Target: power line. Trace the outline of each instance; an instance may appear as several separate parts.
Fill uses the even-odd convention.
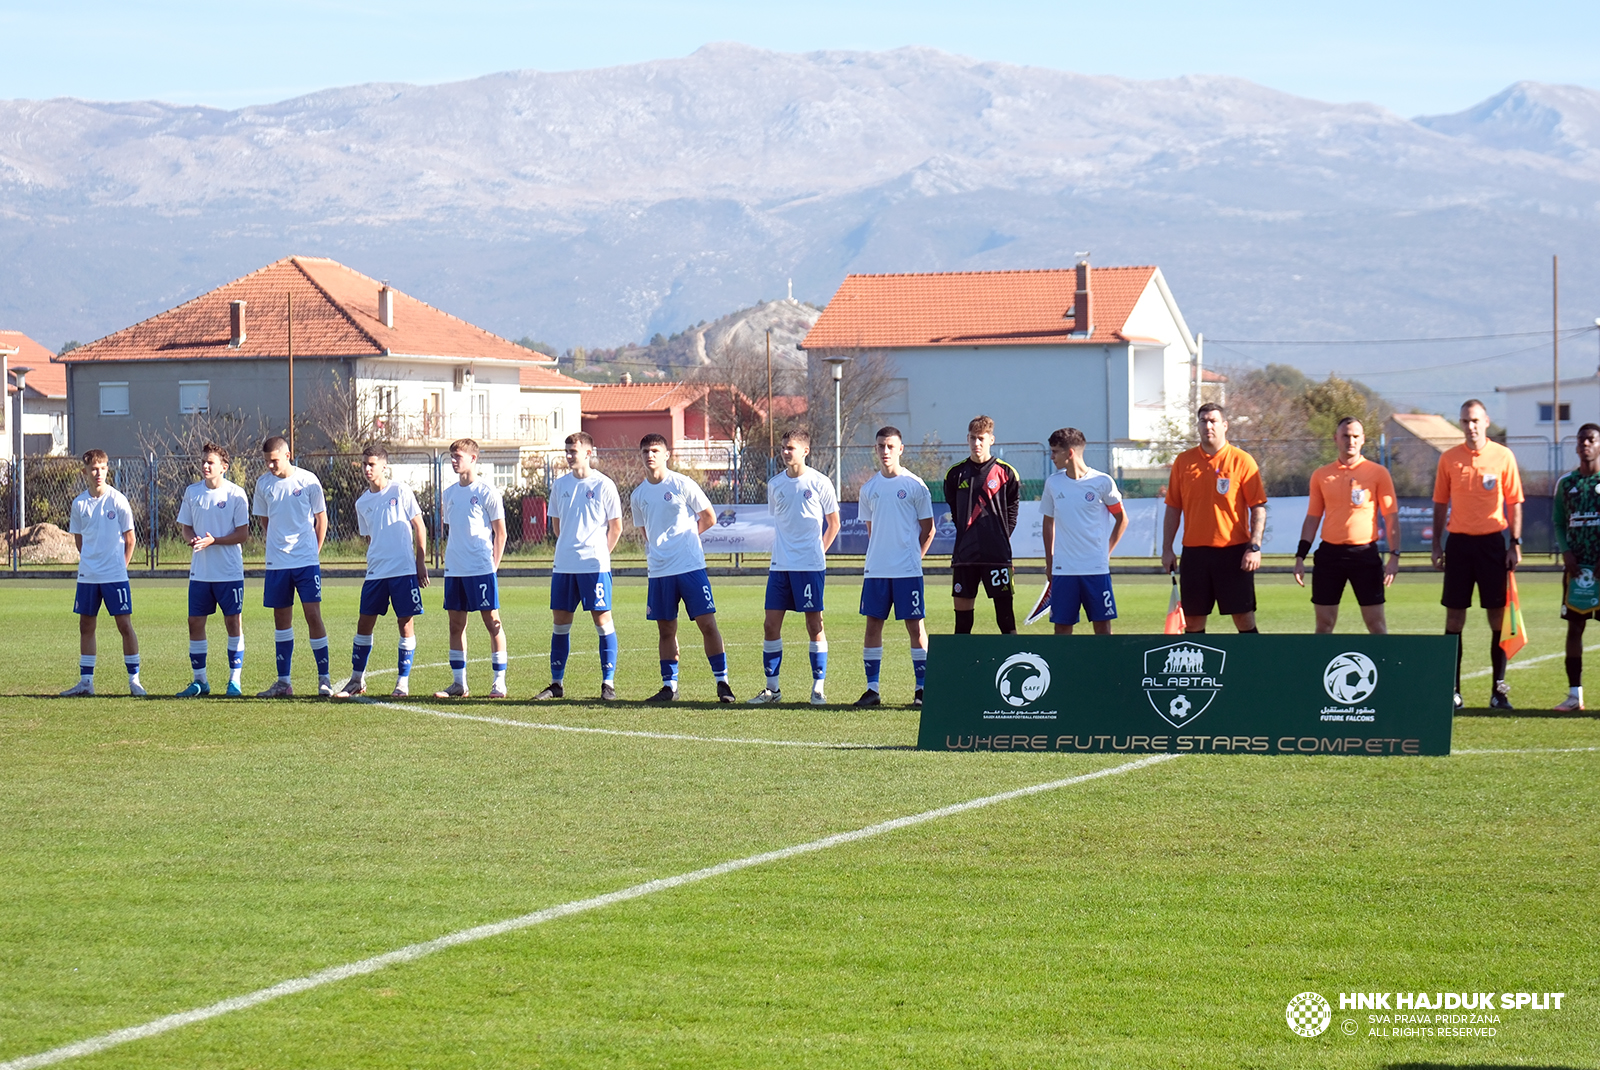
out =
[[[1232,345],[1300,346],[1345,346],[1447,343],[1529,337],[1549,337],[1551,332],[1547,330],[1463,336],[1351,340],[1288,340],[1206,339],[1207,342]],[[1574,335],[1600,329],[1596,326],[1563,329],[1563,335]]]

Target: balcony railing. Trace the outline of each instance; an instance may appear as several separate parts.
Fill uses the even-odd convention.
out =
[[[514,442],[524,445],[548,445],[551,440],[550,421],[547,415],[521,414],[444,413],[406,414],[400,413],[385,413],[374,417],[374,428],[387,440],[400,443],[444,443],[469,436],[482,442]]]

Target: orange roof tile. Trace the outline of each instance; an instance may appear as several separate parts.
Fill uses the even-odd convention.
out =
[[[1098,344],[1128,340],[1120,333],[1140,296],[1155,274],[1156,267],[1091,268],[1094,330],[1090,339],[1071,338],[1076,280],[1074,269],[847,276],[801,345],[806,349],[846,349],[906,347],[1083,343]]]
[[[707,394],[707,385],[679,382],[658,382],[638,384],[595,384],[580,402],[583,414],[595,414],[613,412],[662,412],[685,407],[698,401]]]
[[[397,290],[394,294],[394,327],[387,327],[378,319],[379,282],[328,258],[288,257],[199,296],[183,304],[74,350],[61,359],[69,363],[135,360],[186,359],[246,360],[286,356],[288,341],[287,306],[292,295],[294,355],[298,358],[417,356],[475,361],[538,362],[545,358]],[[522,384],[582,389],[585,384],[545,368],[524,368],[544,375],[524,376]],[[246,300],[244,345],[230,348],[230,302]]]
[[[20,366],[30,368],[24,380],[29,393],[48,398],[65,398],[67,394],[65,371],[54,354],[47,348],[19,331],[0,330],[0,349],[17,349],[18,353],[7,357],[7,393],[15,393],[15,377],[10,370]]]

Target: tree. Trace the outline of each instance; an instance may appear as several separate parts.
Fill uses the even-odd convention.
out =
[[[354,375],[347,375],[337,368],[332,371],[331,382],[327,389],[317,391],[301,417],[300,426],[320,437],[328,449],[338,453],[356,453],[370,443],[388,443],[393,437],[393,430],[385,422],[383,413],[378,412],[373,388],[358,388]]]
[[[548,343],[534,339],[528,336],[516,339],[515,344],[532,351],[554,358],[558,356],[557,350]]]

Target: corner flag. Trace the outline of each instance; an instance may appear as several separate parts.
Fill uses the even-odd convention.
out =
[[[1047,579],[1044,589],[1024,622],[1025,625],[1032,625],[1045,616],[1049,611],[1051,604],[1051,581]]]
[[[1509,572],[1507,579],[1507,594],[1506,625],[1500,645],[1508,658],[1515,656],[1526,645],[1526,635],[1524,618],[1520,606],[1514,572]]]
[[[1186,628],[1186,622],[1182,607],[1176,570],[1172,577],[1172,590],[1164,626],[1164,634],[1174,635],[1183,634]]]

